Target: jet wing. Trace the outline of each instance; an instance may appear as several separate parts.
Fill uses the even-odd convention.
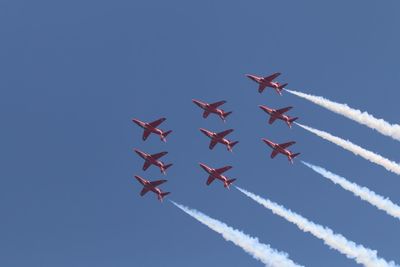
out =
[[[216,141],[212,140],[211,141],[209,145],[209,149],[211,149],[212,150],[215,146],[217,143]]]
[[[161,118],[157,120],[150,123],[149,123],[152,127],[156,127],[162,123],[162,122],[166,120],[166,118]]]
[[[216,102],[209,105],[212,106],[214,108],[216,108],[226,103],[226,101],[218,101],[220,102]]]
[[[210,175],[207,180],[206,184],[209,185],[216,179],[214,177]]]
[[[266,87],[267,86],[263,84],[259,84],[258,92],[261,93],[263,92]]]
[[[278,118],[271,116],[269,120],[269,124],[271,124]]]
[[[203,118],[207,118],[208,117],[210,113],[208,111],[204,111],[203,114]]]
[[[277,110],[275,111],[281,114],[284,114],[285,113],[291,109],[293,108],[291,107],[287,107],[280,109]]]
[[[218,169],[216,169],[216,173],[217,171],[220,175],[221,174],[227,171],[233,167],[231,166],[226,166]]]
[[[270,156],[272,158],[273,158],[279,153],[278,150],[273,150]]]
[[[141,190],[140,195],[142,196],[146,194],[146,193],[150,190],[145,187]]]
[[[156,187],[166,182],[168,180],[158,180],[156,181],[151,181],[150,183],[152,186]]]
[[[278,77],[278,76],[282,74],[278,72],[276,73],[275,73],[269,76],[264,77],[264,80],[272,81]]]
[[[286,148],[296,143],[295,141],[292,141],[290,142],[279,144],[280,147],[285,148]]]
[[[142,169],[145,171],[146,170],[151,166],[151,163],[149,161],[145,161]]]
[[[145,141],[151,133],[151,131],[145,130],[144,130],[143,134],[142,139]]]
[[[158,159],[167,154],[169,153],[167,152],[159,152],[161,153],[157,153],[150,156],[154,159]]]
[[[234,131],[233,129],[228,129],[228,130],[218,133],[217,132],[218,137],[222,138]]]

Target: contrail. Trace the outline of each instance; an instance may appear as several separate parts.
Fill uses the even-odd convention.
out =
[[[368,267],[384,267],[390,266],[392,267],[397,266],[394,261],[389,262],[377,256],[377,251],[369,249],[348,240],[340,234],[334,233],[331,229],[314,223],[284,207],[267,199],[264,199],[252,193],[238,187],[235,187],[241,192],[261,205],[270,210],[275,214],[280,216],[293,223],[300,229],[305,232],[309,232],[316,237],[324,241],[325,244],[345,255],[349,258],[354,260],[358,263]]]
[[[395,162],[385,158],[371,151],[365,149],[351,142],[332,135],[326,132],[319,130],[315,129],[311,127],[296,123],[297,125],[310,132],[315,134],[320,137],[333,143],[355,154],[360,156],[369,161],[379,165],[392,172],[400,175],[400,165]]]
[[[224,223],[214,219],[196,210],[192,209],[171,201],[174,205],[183,211],[208,227],[218,233],[222,235],[225,240],[233,242],[236,245],[240,247],[256,259],[260,261],[269,267],[289,267],[302,266],[295,263],[289,259],[287,253],[281,252],[271,248],[269,245],[265,244],[259,242],[258,239],[247,235],[240,231],[230,227]]]
[[[309,101],[325,108],[333,112],[344,116],[359,123],[377,131],[382,134],[390,137],[396,140],[400,141],[400,125],[396,124],[391,124],[382,119],[378,119],[373,116],[369,113],[354,109],[345,104],[336,103],[322,97],[318,96],[311,95],[291,90],[285,89],[288,92],[305,99]]]
[[[344,189],[351,192],[355,195],[368,202],[379,209],[384,211],[388,214],[400,220],[400,206],[394,203],[388,198],[386,198],[377,194],[366,187],[362,187],[355,183],[353,183],[340,176],[330,172],[321,167],[302,161],[301,162],[305,165],[329,180],[336,184],[340,185]]]

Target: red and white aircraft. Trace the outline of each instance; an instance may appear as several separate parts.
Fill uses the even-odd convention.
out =
[[[281,92],[284,88],[289,83],[281,84],[278,82],[276,82],[272,81],[282,74],[278,72],[269,76],[263,77],[259,77],[254,75],[246,74],[247,77],[256,82],[259,84],[258,92],[261,93],[263,92],[266,87],[270,87],[274,89],[275,89],[278,94],[282,95]]]
[[[166,118],[161,118],[157,120],[149,123],[143,122],[137,119],[133,119],[131,120],[144,129],[144,132],[142,138],[144,140],[146,140],[151,133],[153,133],[159,135],[161,140],[164,142],[166,142],[166,136],[172,132],[171,130],[165,132],[158,128],[157,128],[160,124],[166,120]]]
[[[287,149],[286,148],[296,143],[295,141],[279,144],[273,143],[272,141],[263,138],[262,140],[269,146],[273,149],[272,153],[271,154],[271,158],[273,158],[279,153],[280,153],[287,156],[289,161],[293,164],[293,159],[301,153],[295,153],[295,154]]]
[[[283,114],[285,113],[291,109],[293,108],[291,107],[287,107],[275,110],[268,107],[267,106],[259,105],[260,109],[261,109],[270,115],[269,124],[275,123],[273,122],[277,119],[284,120],[291,129],[292,123],[292,122],[298,119],[298,117],[290,117]]]
[[[232,152],[233,146],[235,146],[240,141],[236,141],[234,142],[229,140],[224,137],[235,130],[231,129],[218,133],[212,132],[202,128],[200,128],[200,131],[210,138],[211,140],[209,147],[209,149],[211,149],[212,150],[217,143],[220,143],[226,145],[228,151]]]
[[[221,101],[209,104],[207,103],[202,102],[198,100],[193,99],[192,101],[198,106],[204,110],[203,114],[203,118],[207,118],[211,112],[212,113],[217,115],[225,122],[227,116],[231,114],[233,112],[225,112],[224,110],[217,108],[220,106],[226,103],[226,101]]]
[[[229,179],[225,176],[221,174],[232,168],[232,166],[226,166],[221,168],[215,169],[211,168],[206,165],[202,163],[199,163],[199,164],[209,175],[206,184],[209,185],[216,179],[220,180],[224,183],[224,187],[229,189],[229,186],[237,179]]]
[[[167,195],[171,193],[169,192],[163,192],[157,187],[167,181],[168,180],[161,180],[153,181],[149,181],[139,176],[135,175],[135,178],[143,185],[143,189],[141,190],[140,195],[143,196],[149,191],[151,191],[158,195],[157,196],[158,200],[162,202],[163,198]]]
[[[164,164],[162,161],[158,160],[158,159],[167,154],[169,153],[167,152],[162,152],[155,154],[151,155],[141,151],[137,149],[133,150],[141,157],[145,160],[144,164],[142,169],[145,171],[146,170],[152,165],[159,167],[160,171],[165,175],[166,173],[166,169],[167,169],[173,165],[174,164]]]

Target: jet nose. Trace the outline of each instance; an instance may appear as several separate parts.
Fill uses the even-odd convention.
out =
[[[208,131],[206,129],[200,128],[199,130],[206,135],[208,135]]]

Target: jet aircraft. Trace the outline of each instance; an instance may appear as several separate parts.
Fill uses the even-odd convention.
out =
[[[205,103],[201,101],[195,99],[191,100],[198,106],[205,111],[203,113],[203,118],[207,118],[211,112],[212,113],[218,115],[224,122],[226,121],[226,117],[232,113],[233,112],[225,112],[224,110],[217,108],[220,106],[226,103],[226,101],[221,101],[209,104],[210,103]]]
[[[272,153],[271,154],[271,158],[273,158],[279,153],[280,153],[287,156],[289,161],[293,164],[293,159],[301,153],[294,153],[290,151],[287,149],[286,148],[296,143],[295,141],[279,144],[273,142],[267,139],[263,138],[262,140],[269,146],[273,149]]]
[[[221,174],[232,168],[232,166],[226,166],[221,168],[215,169],[212,168],[202,163],[199,163],[199,164],[209,175],[206,184],[209,185],[216,179],[220,180],[224,183],[224,187],[229,189],[229,186],[237,179],[229,179],[225,176]]]
[[[140,195],[143,196],[149,191],[151,191],[158,195],[157,196],[157,197],[160,202],[162,202],[164,197],[169,194],[171,193],[169,192],[163,192],[157,187],[167,181],[168,180],[161,180],[153,181],[149,181],[139,176],[135,175],[135,178],[143,185],[143,189],[141,190]]]
[[[208,130],[201,128],[200,127],[200,131],[211,139],[209,146],[209,150],[210,148],[212,150],[217,143],[219,143],[224,144],[227,148],[228,151],[232,152],[233,146],[240,142],[239,141],[235,141],[235,142],[229,140],[224,137],[235,130],[231,129],[218,133],[212,132]]]
[[[167,152],[162,152],[151,155],[139,150],[140,149],[135,149],[134,151],[141,157],[145,160],[144,164],[142,169],[145,171],[146,170],[152,165],[159,167],[160,171],[165,175],[166,173],[166,169],[167,169],[173,165],[172,163],[170,164],[165,164],[161,161],[158,159],[160,158],[169,153]]]
[[[274,82],[273,80],[277,78],[281,73],[277,72],[269,76],[263,77],[259,77],[254,75],[246,74],[247,77],[259,84],[258,92],[261,93],[263,92],[266,87],[270,87],[274,89],[278,94],[282,95],[281,91],[285,88],[284,87],[288,85],[288,83],[282,84],[281,84],[278,82]]]
[[[157,128],[160,124],[166,120],[166,118],[161,118],[157,120],[149,123],[143,122],[137,119],[133,119],[131,120],[144,129],[143,135],[141,139],[146,140],[151,133],[153,133],[159,135],[161,140],[164,142],[166,142],[166,136],[172,132],[171,130],[165,132],[158,128]]]
[[[269,124],[275,123],[273,122],[277,119],[284,120],[291,129],[292,123],[292,122],[298,119],[298,117],[290,117],[283,114],[285,113],[291,109],[293,108],[291,107],[287,107],[275,110],[268,107],[267,106],[259,105],[260,109],[261,109],[270,115]]]

